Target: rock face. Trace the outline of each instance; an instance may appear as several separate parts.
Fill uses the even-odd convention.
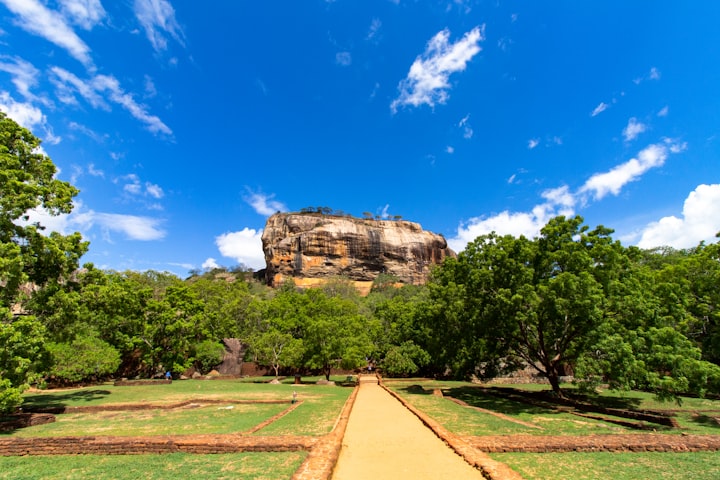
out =
[[[414,222],[365,219],[315,213],[277,213],[268,219],[262,237],[263,248],[267,267],[266,273],[268,284],[278,286],[288,278],[292,278],[298,286],[316,286],[334,277],[343,277],[355,282],[361,291],[369,287],[373,280],[382,273],[394,276],[403,284],[422,284],[426,282],[432,265],[441,263],[448,256],[455,256],[443,236],[422,230],[421,226]]]

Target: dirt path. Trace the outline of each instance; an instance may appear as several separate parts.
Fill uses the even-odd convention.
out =
[[[374,376],[360,377],[360,388],[352,410],[342,444],[342,448],[333,476],[334,480],[426,479],[483,479],[481,472],[470,466],[399,402],[378,385]]]

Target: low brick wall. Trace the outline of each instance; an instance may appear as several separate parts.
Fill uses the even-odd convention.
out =
[[[617,435],[606,435],[568,436],[544,436],[522,435],[490,436],[467,436],[463,439],[476,449],[490,453],[520,452],[535,453],[582,452],[679,452],[702,451],[720,451],[720,436],[710,435],[633,434]]]
[[[321,438],[310,452],[307,458],[294,474],[291,480],[330,480],[342,447],[342,442],[351,412],[360,387],[356,387],[346,402],[340,415],[331,433]]]
[[[105,436],[89,437],[62,437],[0,438],[0,456],[51,455],[76,455],[87,454],[110,455],[183,453],[206,454],[252,452],[309,451],[318,442],[317,438],[298,436],[281,436],[273,437],[229,435],[167,435],[165,436],[133,437]]]

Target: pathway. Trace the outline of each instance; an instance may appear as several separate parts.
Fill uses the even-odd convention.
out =
[[[346,429],[339,458],[334,471],[333,479],[338,480],[431,479],[484,479],[482,473],[469,465],[398,401],[377,384],[375,376],[361,376],[359,390]]]

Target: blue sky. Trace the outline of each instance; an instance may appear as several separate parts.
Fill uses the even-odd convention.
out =
[[[43,139],[42,147],[60,169],[58,176],[81,189],[73,214],[54,218],[35,211],[32,218],[66,234],[78,230],[92,243],[84,260],[102,268],[170,271],[184,276],[192,269],[243,264],[259,269],[264,266],[260,238],[267,216],[277,211],[296,211],[309,206],[325,206],[359,216],[365,212],[419,222],[425,229],[443,234],[457,252],[478,235],[491,231],[532,236],[555,214],[581,214],[590,226],[606,225],[625,245],[691,247],[701,241],[714,242],[720,223],[720,2],[391,0],[321,0],[184,2],[163,0],[0,0],[0,109]]]

